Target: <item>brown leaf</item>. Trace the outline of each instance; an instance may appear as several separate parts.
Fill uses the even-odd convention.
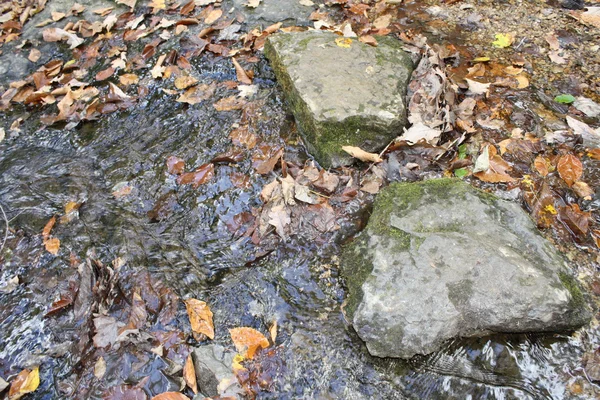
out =
[[[214,108],[218,111],[225,111],[238,110],[243,108],[247,104],[246,100],[239,98],[236,96],[232,96],[225,98],[221,99],[213,104]]]
[[[248,85],[252,84],[252,80],[248,75],[241,65],[240,65],[236,59],[232,57],[232,62],[234,65],[236,72],[237,80],[244,84]]]
[[[222,13],[223,13],[221,9],[215,9],[208,13],[208,14],[204,21],[205,23],[210,25],[211,24],[218,20],[222,15]]]
[[[188,355],[183,370],[183,376],[186,383],[191,389],[196,395],[198,392],[195,369],[191,354]]]
[[[194,189],[196,189],[201,185],[205,183],[211,179],[214,175],[214,164],[210,163],[201,166],[193,172],[184,173],[177,178],[177,183],[182,184],[191,184]]]
[[[235,129],[230,133],[229,137],[235,145],[239,146],[243,146],[249,149],[253,149],[256,145],[258,141],[258,137],[250,132],[247,124]]]
[[[577,204],[573,204],[563,207],[561,207],[559,211],[559,217],[562,222],[568,227],[571,232],[577,236],[581,236],[585,235],[588,231],[589,225],[589,221],[591,217],[590,212],[582,212]]]
[[[378,163],[383,161],[379,155],[374,153],[370,153],[365,151],[358,147],[350,146],[342,146],[342,150],[349,154],[353,157],[358,159],[364,162],[373,162]]]
[[[577,157],[572,154],[563,155],[558,161],[557,169],[560,176],[567,184],[568,186],[572,186],[574,182],[579,181],[582,175],[583,171],[583,166],[581,162]]]
[[[185,164],[184,160],[175,156],[171,156],[166,160],[167,169],[170,174],[178,175],[182,174],[185,169]]]
[[[135,74],[124,74],[119,77],[119,81],[122,85],[127,86],[131,85],[132,84],[137,84],[139,81],[139,77]]]
[[[283,204],[281,204],[274,207],[269,211],[268,215],[269,219],[268,223],[275,227],[277,233],[283,240],[287,240],[287,236],[285,232],[285,227],[290,224],[291,221],[290,216],[288,211]]]
[[[38,49],[32,48],[28,56],[28,59],[32,62],[37,62],[41,56],[41,52]]]
[[[195,4],[193,0],[192,0],[183,5],[180,11],[180,15],[187,15],[191,14],[194,10],[195,8]]]
[[[263,334],[253,328],[245,327],[241,327],[239,328],[234,328],[229,330],[232,340],[238,352],[244,356],[245,358],[252,359],[259,348],[265,348],[269,347],[269,341]]]
[[[54,255],[57,255],[60,247],[60,240],[57,238],[51,238],[44,242],[45,247],[48,252]]]
[[[253,157],[253,166],[259,174],[264,175],[268,174],[272,171],[283,154],[283,148],[273,147],[265,144],[258,147],[258,149],[261,151],[256,153]]]
[[[186,90],[186,92],[175,101],[179,102],[191,104],[196,104],[211,97],[213,94],[216,88],[214,84],[209,85],[205,84],[201,84],[190,88]]]
[[[166,392],[152,397],[152,400],[191,400],[186,396],[181,393],[177,392]]]
[[[43,229],[42,233],[42,237],[45,242],[49,237],[51,231],[56,222],[56,218],[54,215],[47,223]]]
[[[572,188],[579,197],[584,199],[585,200],[591,200],[594,193],[594,191],[587,183],[580,181],[573,183]]]
[[[114,0],[119,4],[123,4],[129,7],[133,10],[136,4],[137,0]]]
[[[181,76],[177,78],[176,78],[174,83],[176,88],[181,90],[182,89],[186,89],[198,83],[197,79],[191,76]]]
[[[129,385],[121,385],[110,388],[103,396],[103,400],[147,400],[147,396],[145,392],[140,388]]]
[[[22,370],[12,382],[10,387],[8,399],[12,400],[16,400],[27,394],[35,391],[38,387],[40,382],[39,375],[39,368],[37,367],[32,370],[26,369]]]
[[[213,314],[207,304],[208,303],[195,299],[187,299],[185,303],[190,322],[193,332],[205,335],[210,339],[214,339],[214,333]]]
[[[113,67],[110,67],[97,73],[95,77],[96,81],[101,81],[106,79],[110,77],[114,74],[115,71]]]
[[[549,173],[549,170],[550,164],[547,159],[541,156],[537,156],[534,162],[535,167],[542,177],[546,177]]]
[[[512,168],[507,162],[498,155],[495,146],[487,146],[489,153],[489,168],[485,171],[475,173],[474,176],[483,181],[493,183],[498,183],[502,182],[507,183],[516,181],[516,179],[510,176],[508,173]]]

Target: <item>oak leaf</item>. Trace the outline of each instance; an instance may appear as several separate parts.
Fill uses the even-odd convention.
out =
[[[191,299],[185,300],[185,304],[192,329],[194,333],[206,335],[209,339],[214,339],[214,333],[213,314],[206,302],[195,299]]]

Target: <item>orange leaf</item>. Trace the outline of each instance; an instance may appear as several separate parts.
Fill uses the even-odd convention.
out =
[[[97,81],[101,81],[106,79],[110,77],[114,74],[115,71],[113,67],[110,67],[106,69],[101,71],[96,74],[95,78]]]
[[[191,400],[186,396],[181,393],[177,392],[166,392],[161,394],[160,394],[153,397],[152,398],[151,400]]]
[[[57,238],[53,238],[49,239],[44,242],[46,250],[50,253],[54,255],[57,255],[60,247],[60,240]]]
[[[234,65],[236,72],[237,80],[244,84],[250,85],[252,82],[251,78],[248,75],[241,65],[240,65],[236,59],[232,57],[232,62]]]
[[[182,159],[175,156],[169,156],[166,162],[167,167],[167,171],[171,174],[178,175],[182,174],[185,168],[185,163]]]
[[[11,384],[9,392],[9,400],[15,400],[20,398],[23,396],[36,390],[39,385],[40,381],[39,376],[39,369],[37,366],[35,369],[31,370],[26,369],[20,372]]]
[[[191,355],[188,355],[183,371],[183,376],[186,383],[192,390],[196,394],[198,393],[196,377],[195,369]]]
[[[574,182],[579,181],[581,177],[583,170],[583,166],[580,160],[575,156],[571,154],[566,154],[560,158],[557,165],[557,169],[561,178],[566,182],[568,186],[572,186]]]
[[[224,98],[220,100],[213,104],[214,108],[218,111],[225,111],[238,110],[243,108],[247,103],[244,99],[238,98],[235,96],[229,96],[231,97]]]
[[[43,229],[42,236],[45,242],[48,239],[51,231],[56,222],[56,218],[54,215],[47,223]]]
[[[232,339],[238,352],[240,352],[245,358],[252,359],[258,348],[265,348],[269,346],[269,341],[263,334],[253,328],[245,327],[235,328],[229,330]]]
[[[214,339],[214,333],[213,314],[207,304],[208,303],[195,299],[187,299],[185,303],[190,322],[192,329],[195,333],[206,335],[209,339]]]

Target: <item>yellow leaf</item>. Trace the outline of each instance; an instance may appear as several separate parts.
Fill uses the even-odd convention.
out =
[[[486,62],[490,61],[490,58],[485,56],[481,56],[483,57],[478,57],[474,59],[473,58],[473,62]]]
[[[553,205],[550,204],[546,206],[545,205],[544,210],[547,212],[553,215],[556,215],[557,213],[557,211]]]
[[[214,333],[213,314],[207,304],[208,303],[195,299],[187,299],[185,303],[191,326],[193,331],[198,334],[205,334],[209,339],[214,339]]]
[[[241,363],[246,359],[241,355],[239,354],[236,354],[233,359],[232,362],[232,368],[234,372],[235,372],[246,369],[245,368]]]
[[[174,83],[176,88],[179,89],[186,89],[198,83],[198,80],[191,76],[181,76],[177,78],[176,78]]]
[[[26,369],[20,372],[12,383],[9,392],[9,400],[15,400],[20,398],[26,394],[33,392],[38,388],[40,382],[39,375],[39,367],[34,368],[36,369],[30,370]]]
[[[516,76],[517,82],[518,80],[518,84],[517,88],[520,89],[526,88],[529,86],[529,82],[528,78],[522,75],[518,75],[520,76]]]
[[[504,34],[502,33],[500,34],[496,34],[495,37],[496,40],[492,43],[493,46],[499,48],[505,48],[510,46],[514,41],[514,36],[509,33]]]
[[[349,38],[340,37],[340,38],[335,39],[335,44],[336,42],[337,46],[344,48],[350,48],[353,41]]]
[[[231,337],[238,352],[248,359],[252,359],[254,355],[259,348],[266,348],[270,345],[268,339],[261,333],[253,328],[245,327],[235,328],[229,330]]]

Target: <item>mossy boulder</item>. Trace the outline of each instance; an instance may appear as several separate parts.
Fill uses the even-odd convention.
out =
[[[584,295],[564,259],[548,241],[542,237],[527,214],[517,205],[478,190],[463,182],[450,179],[437,179],[420,183],[392,184],[379,194],[367,227],[356,240],[345,247],[342,256],[342,269],[349,291],[346,312],[359,336],[365,341],[371,354],[376,356],[406,358],[435,351],[449,338],[487,335],[493,333],[551,332],[576,329],[591,319]]]
[[[284,92],[308,150],[323,167],[336,167],[352,163],[352,158],[342,150],[342,146],[357,146],[367,151],[373,152],[381,150],[395,137],[401,135],[407,122],[405,97],[408,83],[413,69],[411,58],[402,50],[400,42],[390,37],[378,37],[378,47],[373,47],[353,39],[348,39],[329,32],[307,31],[305,32],[283,33],[269,36],[265,48],[265,53],[271,63],[278,81]]]

